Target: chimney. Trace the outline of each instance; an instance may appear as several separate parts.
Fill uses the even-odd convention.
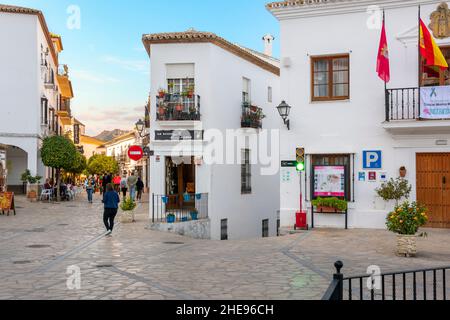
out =
[[[262,38],[264,42],[264,52],[267,56],[271,56],[272,58],[273,52],[273,42],[275,39],[271,34],[267,34]]]

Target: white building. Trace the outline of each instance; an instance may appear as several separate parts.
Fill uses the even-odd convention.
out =
[[[146,162],[144,158],[138,161],[131,160],[128,155],[129,147],[136,146],[140,146],[141,144],[138,140],[138,134],[134,131],[130,131],[130,132],[115,138],[112,140],[103,144],[102,147],[106,148],[106,156],[115,158],[119,165],[120,170],[120,174],[128,176],[133,173],[137,176],[142,178],[146,187],[147,187],[147,181],[148,169],[145,164]]]
[[[179,223],[171,227],[183,233],[195,236],[217,240],[227,239],[252,238],[277,235],[277,214],[279,207],[279,174],[263,175],[258,161],[250,161],[259,154],[257,148],[245,141],[256,139],[265,142],[262,129],[270,129],[278,127],[279,116],[274,104],[279,100],[279,62],[270,56],[233,44],[214,34],[190,30],[186,32],[143,35],[143,41],[151,60],[151,139],[150,148],[153,154],[150,160],[151,184],[150,189],[153,194],[150,207],[150,219],[162,222],[168,213],[175,213],[178,220],[190,220],[189,211],[198,209],[200,227],[189,227],[192,222]],[[233,143],[233,139],[222,140],[228,130],[235,131],[237,144],[225,151],[220,146],[216,150],[219,161],[208,161],[212,145],[212,134],[217,138],[214,142]],[[234,161],[222,161],[224,157],[219,156],[222,152],[228,155],[235,151],[237,156]],[[261,111],[267,116],[261,120]],[[266,52],[271,52],[269,43]],[[160,89],[163,93],[158,98]]]
[[[50,170],[45,169],[40,159],[39,151],[42,137],[51,133],[58,133],[58,123],[57,114],[60,109],[60,98],[61,94],[58,81],[58,53],[63,50],[60,37],[49,33],[42,11],[6,5],[0,5],[0,40],[2,49],[0,55],[0,149],[6,150],[7,184],[9,191],[20,191],[22,184],[19,176],[28,168],[33,175],[37,174],[44,177],[50,176]]]
[[[376,1],[319,0],[315,1],[286,1],[269,4],[267,8],[280,21],[281,33],[281,98],[291,105],[291,131],[285,130],[282,135],[282,160],[294,160],[296,147],[306,147],[307,161],[305,199],[310,209],[313,196],[320,193],[320,186],[314,187],[316,178],[312,170],[316,166],[317,179],[331,166],[341,166],[345,168],[343,193],[349,202],[349,227],[384,228],[388,209],[378,205],[375,190],[383,180],[399,177],[399,168],[406,167],[407,177],[413,188],[411,198],[425,204],[430,209],[431,227],[450,227],[449,191],[450,187],[450,120],[428,120],[423,108],[419,114],[418,4],[422,5],[421,14],[425,24],[437,27],[433,31],[447,59],[450,55],[449,11],[446,4],[437,12],[440,1],[426,1],[382,0]],[[286,179],[281,186],[282,226],[293,226],[295,213],[298,209],[299,181],[295,170],[282,168],[283,175],[291,171],[292,179]],[[381,9],[385,9],[390,58],[391,79],[385,96],[384,83],[376,75],[376,64],[381,32],[380,25],[382,14]],[[421,70],[422,86],[436,86],[423,89],[422,98],[435,89],[440,92],[448,92],[450,83],[448,70],[435,75],[430,69]],[[344,219],[341,215],[319,214],[314,218],[318,227],[343,227]],[[335,194],[340,195],[340,185],[335,185]],[[364,161],[364,153],[368,156],[369,161]]]

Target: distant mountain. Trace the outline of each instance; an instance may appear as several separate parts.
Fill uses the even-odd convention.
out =
[[[117,129],[110,131],[108,131],[106,130],[93,138],[106,142],[110,141],[115,138],[125,134],[129,132],[129,131]]]

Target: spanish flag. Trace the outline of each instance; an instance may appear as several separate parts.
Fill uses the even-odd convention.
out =
[[[432,66],[437,67],[443,70],[448,69],[448,64],[441,51],[437,45],[435,41],[430,32],[422,20],[420,18],[420,52],[425,61],[426,66]]]

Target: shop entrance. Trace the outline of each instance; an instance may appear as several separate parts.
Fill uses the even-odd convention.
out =
[[[422,153],[416,155],[417,177],[417,201],[427,207],[429,211],[429,224],[426,226],[433,228],[450,228],[450,153]]]
[[[167,205],[168,209],[184,209],[195,208],[195,195],[196,191],[195,187],[196,183],[195,178],[195,166],[193,157],[166,157],[166,195],[169,197]]]

